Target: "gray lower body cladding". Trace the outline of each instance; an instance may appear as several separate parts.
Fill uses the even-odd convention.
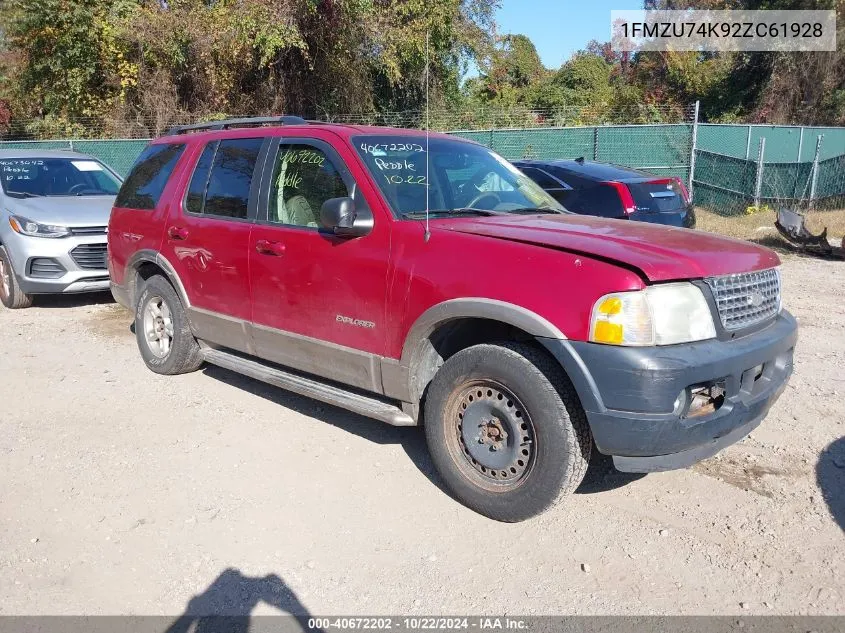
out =
[[[596,444],[600,452],[613,456],[618,469],[636,472],[645,472],[685,467],[714,454],[726,446],[741,439],[760,423],[783,390],[792,372],[794,347],[797,339],[797,324],[792,316],[785,311],[764,329],[731,341],[714,340],[663,347],[632,348],[571,341],[540,340],[567,370],[585,409]],[[699,388],[717,386],[722,395],[717,406],[692,414],[690,407],[691,397]]]

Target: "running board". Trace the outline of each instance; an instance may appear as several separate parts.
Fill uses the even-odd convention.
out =
[[[343,408],[367,417],[373,418],[394,426],[416,426],[415,421],[398,407],[378,399],[349,391],[341,387],[328,384],[236,355],[204,346],[203,351],[204,360],[212,364],[316,400]]]

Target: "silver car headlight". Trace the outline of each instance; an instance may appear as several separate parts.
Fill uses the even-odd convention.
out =
[[[51,238],[61,238],[71,235],[70,229],[64,226],[45,224],[39,223],[20,216],[10,215],[9,222],[12,229],[18,233],[29,236]]]
[[[643,290],[608,294],[600,298],[593,307],[590,325],[590,341],[598,343],[629,346],[669,345],[710,339],[716,336],[715,327],[711,312],[702,291],[696,286],[688,282],[681,282],[650,286]]]

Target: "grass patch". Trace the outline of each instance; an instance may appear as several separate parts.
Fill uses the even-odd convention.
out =
[[[749,215],[723,216],[701,208],[696,208],[697,224],[696,228],[702,230],[721,234],[737,238],[757,241],[772,236],[781,239],[775,227],[776,213],[772,211],[762,211]],[[845,235],[845,209],[825,211],[812,211],[805,213],[807,229],[817,235],[827,226],[829,242],[838,246]]]

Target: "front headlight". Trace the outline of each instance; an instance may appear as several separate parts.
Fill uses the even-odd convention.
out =
[[[56,225],[43,224],[29,220],[20,216],[10,215],[9,222],[12,229],[18,233],[29,236],[51,238],[59,238],[68,236],[72,233],[67,227]]]
[[[632,346],[668,345],[709,339],[716,336],[714,321],[705,297],[699,288],[687,282],[651,286],[640,291],[614,293],[601,297],[593,307],[590,326],[590,341],[598,343]]]

